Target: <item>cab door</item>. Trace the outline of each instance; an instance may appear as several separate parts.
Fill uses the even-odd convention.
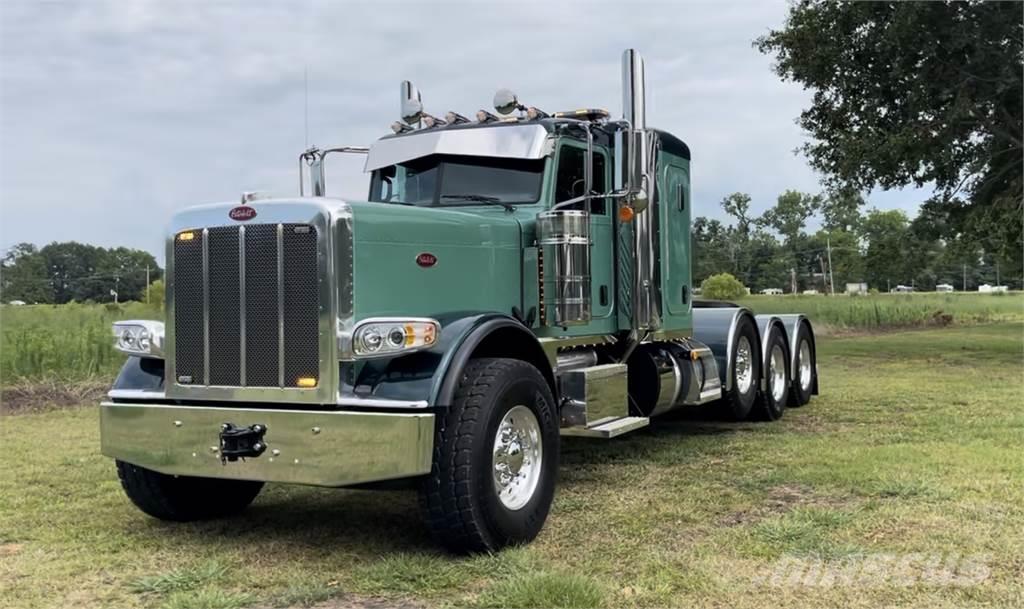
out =
[[[593,321],[587,331],[598,332],[610,332],[615,330],[614,309],[614,266],[613,233],[614,227],[611,200],[603,198],[589,200],[589,210],[591,214],[591,307]],[[565,139],[558,149],[554,198],[552,202],[557,203],[583,195],[584,165],[586,154],[586,145]],[[592,191],[596,193],[607,193],[611,168],[606,150],[596,145],[593,150],[592,181]],[[572,209],[583,209],[583,203],[568,207]]]

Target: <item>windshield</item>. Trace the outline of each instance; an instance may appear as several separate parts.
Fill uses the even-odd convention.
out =
[[[532,160],[440,155],[434,155],[375,170],[372,175],[369,200],[420,206],[452,206],[490,204],[533,204],[539,199],[545,161],[541,159]]]

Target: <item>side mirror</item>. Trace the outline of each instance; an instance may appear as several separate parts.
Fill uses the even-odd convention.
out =
[[[624,193],[628,202],[632,205],[637,212],[645,211],[649,203],[647,191],[647,175],[646,168],[648,163],[646,147],[648,141],[645,132],[622,128],[616,131],[614,137],[614,150],[615,160],[613,174],[613,188],[616,193]]]

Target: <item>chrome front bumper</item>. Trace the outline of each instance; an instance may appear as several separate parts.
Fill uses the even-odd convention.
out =
[[[430,470],[435,416],[429,413],[389,413],[196,407],[159,404],[131,404],[103,402],[100,410],[101,444],[104,455],[166,474],[293,483],[334,487],[427,474]],[[266,427],[265,442],[268,449],[259,457],[222,463],[218,448],[221,426],[227,422],[245,426],[258,423]]]

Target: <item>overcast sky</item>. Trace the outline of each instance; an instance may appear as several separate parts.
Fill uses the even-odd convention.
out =
[[[765,209],[784,189],[819,190],[818,178],[794,151],[806,138],[793,122],[810,97],[798,84],[780,82],[770,69],[771,60],[751,47],[752,40],[785,20],[786,3],[758,1],[682,3],[556,3],[500,2],[483,9],[479,3],[376,2],[363,4],[319,1],[170,2],[2,0],[0,14],[0,249],[24,241],[40,244],[65,240],[148,249],[162,261],[162,231],[174,211],[195,204],[237,199],[247,189],[289,196],[297,193],[297,157],[307,144],[304,116],[304,72],[308,74],[308,144],[368,144],[386,133],[398,114],[398,82],[410,78],[421,90],[426,111],[440,116],[450,109],[469,115],[490,105],[495,89],[510,86],[525,103],[550,111],[597,106],[621,114],[620,57],[624,48],[637,47],[646,58],[649,125],[672,131],[691,147],[695,214],[722,217],[718,201],[733,191],[751,193],[755,212]],[[366,185],[360,161],[335,161],[327,193],[365,199]],[[925,193],[908,190],[871,194],[871,205],[915,212]]]

